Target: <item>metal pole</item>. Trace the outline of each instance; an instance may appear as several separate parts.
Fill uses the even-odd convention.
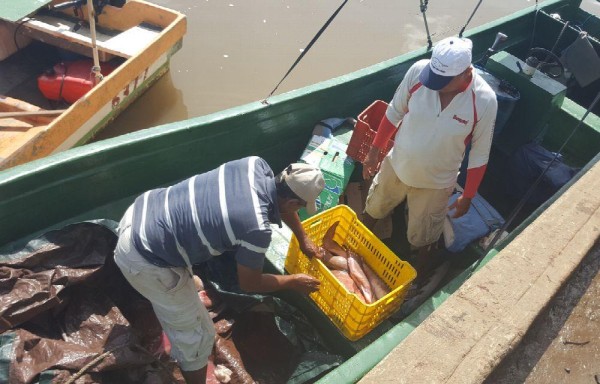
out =
[[[93,77],[94,85],[98,84],[103,78],[99,61],[98,50],[96,40],[95,12],[94,9],[93,0],[87,0],[88,20],[90,26],[91,38],[92,42],[93,60],[93,66],[91,70]]]

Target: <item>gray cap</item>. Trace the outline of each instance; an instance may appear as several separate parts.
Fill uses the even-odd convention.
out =
[[[324,188],[325,186],[325,182],[321,170],[311,165],[303,163],[292,163],[283,173],[285,182],[288,186],[296,195],[307,203],[306,209],[309,214],[315,214],[317,210],[316,204],[316,200]]]

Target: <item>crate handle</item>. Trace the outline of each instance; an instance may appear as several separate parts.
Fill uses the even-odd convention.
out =
[[[314,228],[314,227],[319,225],[321,224],[323,220],[322,219],[318,219],[318,220],[313,221],[315,222],[310,223],[310,228]]]

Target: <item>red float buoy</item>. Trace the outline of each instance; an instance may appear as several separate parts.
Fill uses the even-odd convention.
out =
[[[64,100],[69,103],[75,102],[93,88],[94,80],[92,71],[91,71],[93,64],[92,60],[77,60],[79,61],[63,62],[54,65],[53,69],[48,72],[43,74],[38,77],[38,88],[46,98],[57,101]],[[110,74],[116,67],[108,63],[101,64],[101,72],[104,77]]]

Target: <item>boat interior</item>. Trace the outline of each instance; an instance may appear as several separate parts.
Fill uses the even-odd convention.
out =
[[[25,2],[30,8],[20,4],[27,10],[17,15],[6,8],[0,15],[1,40],[0,45],[0,71],[3,75],[0,79],[0,123],[3,127],[1,136],[31,128],[39,130],[56,118],[57,114],[42,115],[41,110],[65,110],[72,104],[75,97],[67,97],[70,79],[77,86],[84,81],[91,81],[93,76],[91,69],[93,54],[92,36],[85,2],[73,2],[51,1],[36,10],[40,2]],[[114,0],[101,3],[95,1],[97,17],[95,32],[97,52],[101,68],[107,66],[112,69],[116,68],[129,58],[139,53],[161,33],[172,20],[163,20],[166,16],[157,14],[156,9],[145,7],[142,3]],[[66,71],[56,73],[58,65],[83,60],[89,61],[90,69],[86,74],[79,71],[69,71],[69,65],[65,64]],[[102,68],[102,73],[109,73]],[[60,90],[55,92],[57,86]]]
[[[600,91],[600,73],[595,69],[595,80],[582,84],[562,64],[566,50],[586,31],[585,37],[594,51],[593,60],[597,60],[600,53],[600,19],[580,9],[573,13],[555,13],[541,10],[534,15],[536,28],[519,40],[509,37],[499,45],[499,50],[492,53],[484,52],[474,58],[474,64],[497,80],[509,95],[516,89],[521,96],[517,99],[499,97],[499,110],[489,163],[479,194],[506,219],[511,218],[504,237],[500,237],[490,253],[495,254],[505,246],[577,179],[577,174],[561,189],[554,187],[550,196],[541,184],[532,192],[532,196],[547,196],[543,200],[531,198],[523,203],[524,191],[516,192],[510,190],[516,187],[511,163],[518,149],[533,141],[553,154],[560,153],[554,161],[569,167],[575,172],[582,172],[595,163],[600,151],[600,102],[585,114]],[[333,350],[348,357],[378,341],[388,331],[417,324],[432,311],[468,277],[474,264],[488,258],[490,249],[478,242],[473,242],[460,253],[452,253],[440,247],[441,257],[450,261],[450,268],[430,298],[412,312],[393,316],[360,340],[350,341],[343,337],[311,302],[296,295],[287,299],[310,314]],[[401,258],[410,261],[412,252],[406,236],[406,225],[404,203],[392,213],[393,235],[383,242]],[[533,55],[539,56],[549,64],[540,66],[531,78],[522,72],[526,59]],[[350,179],[351,182],[361,180],[361,168],[358,164]],[[489,39],[504,29],[500,26],[490,31]],[[275,263],[274,270],[282,272],[281,266]],[[459,189],[465,181],[459,176]],[[573,60],[586,60],[580,57]],[[579,120],[585,116],[584,123]]]
[[[145,48],[159,37],[175,20],[176,15],[144,2],[115,0],[93,2],[96,14],[93,24],[89,22],[87,2],[83,1],[55,1],[16,1],[13,7],[4,7],[0,14],[0,96],[0,158],[8,158],[23,144],[36,137],[92,88],[96,77],[93,71],[94,56],[97,56],[101,75],[106,76],[118,68],[127,60],[142,53]]]
[[[600,103],[590,108],[600,91],[600,81],[598,77],[589,82],[582,81],[580,69],[566,68],[562,63],[569,48],[579,39],[585,39],[595,54],[592,59],[600,54],[600,19],[578,8],[555,2],[548,7],[526,12],[468,32],[465,36],[474,39],[474,61],[485,71],[519,92],[519,98],[510,100],[498,111],[505,114],[494,138],[488,169],[479,193],[506,219],[515,216],[506,230],[509,234],[489,250],[474,242],[460,253],[444,254],[452,265],[436,291],[413,312],[383,321],[364,337],[356,341],[347,340],[309,298],[282,292],[281,297],[301,309],[332,351],[349,360],[336,370],[362,371],[370,369],[364,361],[379,360],[430,314],[469,277],[471,265],[481,260],[483,264],[506,245],[597,161],[600,150]],[[406,71],[415,61],[429,56],[429,51],[422,49],[399,57],[392,63],[380,64],[347,76],[274,97],[267,106],[258,102],[219,113],[109,140],[56,157],[41,173],[28,174],[34,165],[26,165],[14,171],[4,190],[12,196],[0,204],[6,215],[14,215],[13,225],[0,233],[1,243],[22,244],[23,240],[46,230],[76,221],[103,218],[118,220],[134,198],[147,189],[168,185],[197,173],[209,170],[228,160],[249,155],[259,155],[268,160],[274,170],[297,160],[309,140],[315,122],[335,116],[356,116],[376,99],[389,100]],[[578,171],[568,182],[554,190],[548,199],[540,202],[527,202],[517,211],[522,196],[509,193],[514,184],[509,170],[512,158],[518,149],[532,141],[551,152],[561,152],[557,160]],[[392,217],[393,236],[383,242],[400,258],[410,260],[410,248],[406,239],[405,210],[398,206]],[[524,73],[526,60],[535,55],[542,63],[531,76]],[[493,52],[488,52],[499,32],[509,35]],[[268,271],[285,273],[280,266],[270,260],[265,264]],[[357,163],[349,181],[360,182],[361,168]],[[571,61],[594,62],[577,54]],[[60,168],[61,162],[67,163],[68,175]],[[63,197],[65,193],[73,197],[66,205]],[[19,191],[27,190],[27,196],[21,196]]]

